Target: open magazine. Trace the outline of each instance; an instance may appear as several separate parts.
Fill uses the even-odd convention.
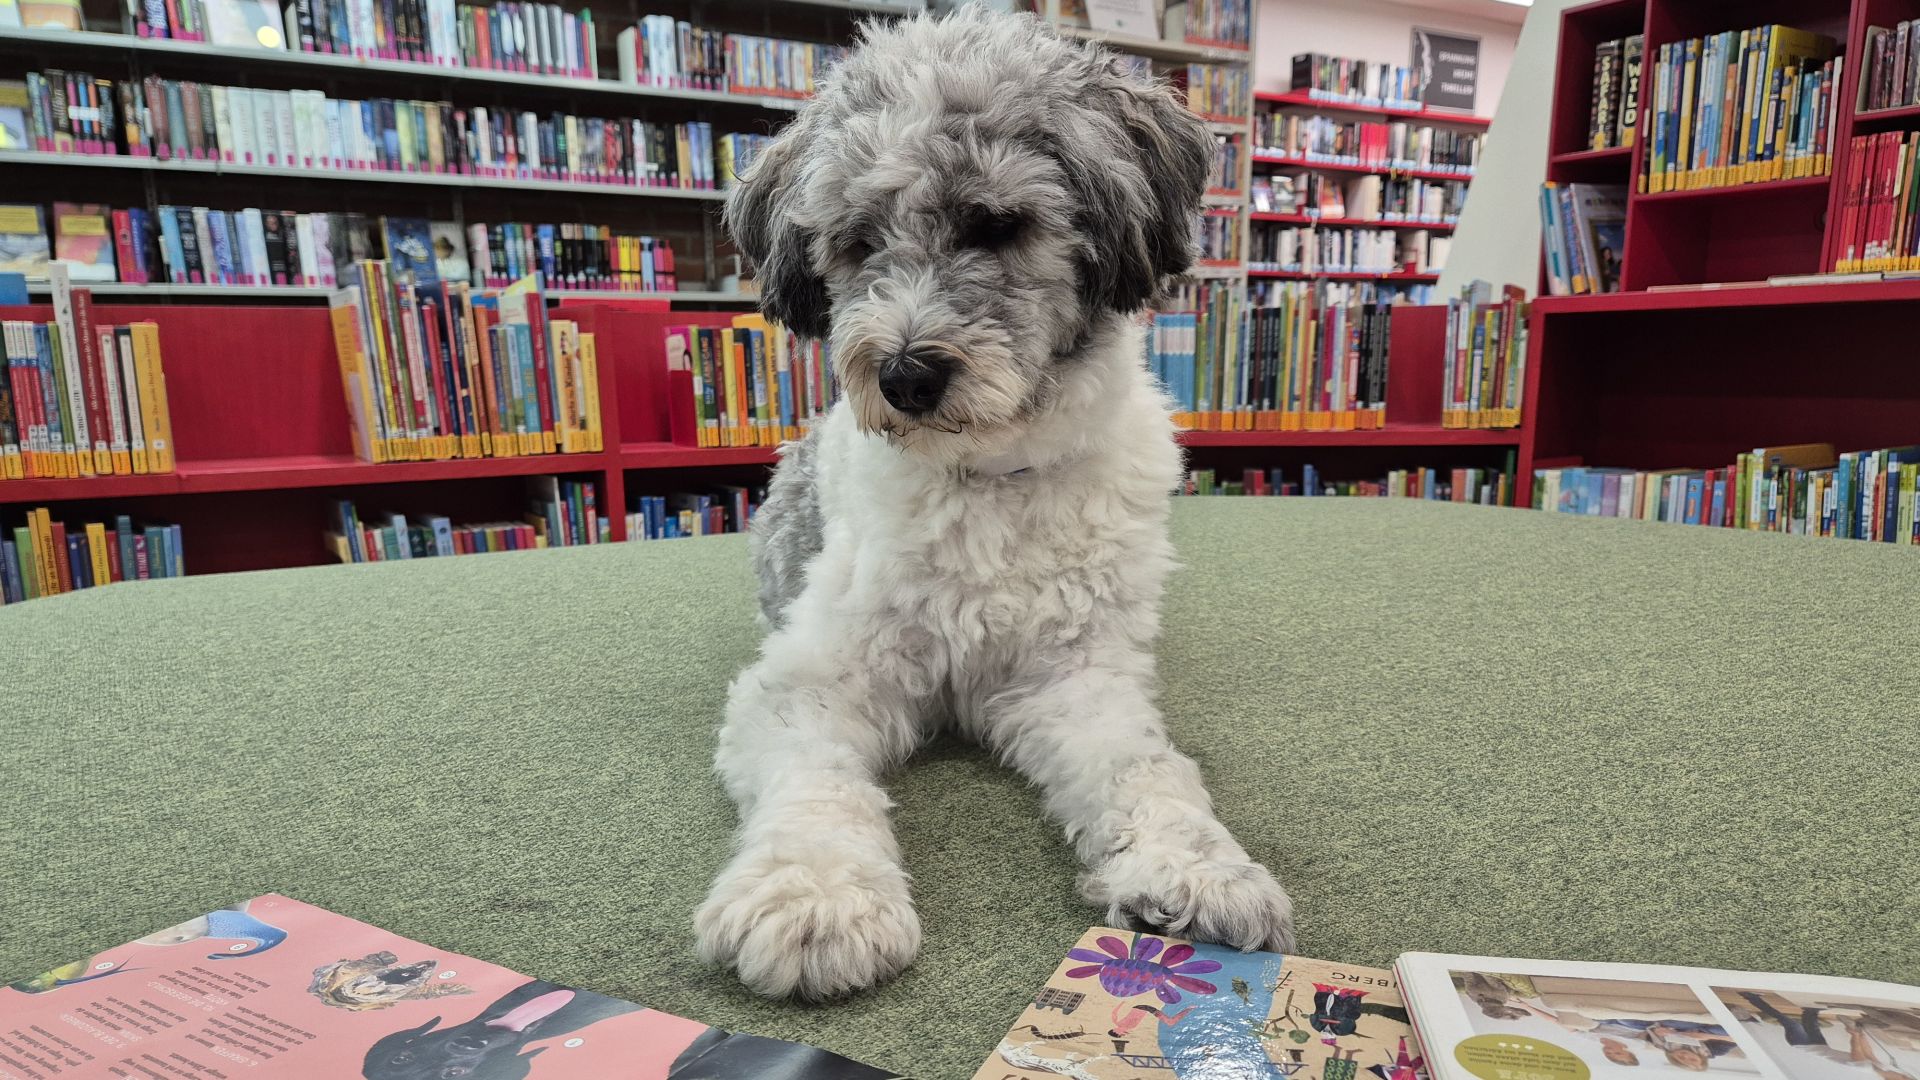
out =
[[[974,1080],[1060,1076],[1083,1080],[1372,1080],[1681,1080],[1706,1072],[1731,1080],[1920,1080],[1920,988],[1827,977],[1741,973],[1670,967],[1405,954],[1391,971],[1267,953],[1243,953],[1149,933],[1093,928],[1070,950]]]
[[[284,896],[267,894],[0,988],[0,1080],[295,1078],[585,1080],[883,1080],[895,1076],[815,1048],[722,1030],[606,996],[524,976],[492,964],[439,950]]]

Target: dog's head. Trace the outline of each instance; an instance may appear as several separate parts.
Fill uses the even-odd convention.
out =
[[[887,434],[908,449],[960,461],[989,438],[1045,414],[1073,357],[1111,320],[1140,310],[1194,257],[1193,234],[1212,140],[1168,88],[1131,73],[1102,49],[1057,38],[1033,17],[989,14],[970,8],[940,20],[926,16],[865,28],[860,43],[743,178],[726,203],[727,228],[758,269],[763,311],[801,334],[829,340],[843,389],[864,430]]]

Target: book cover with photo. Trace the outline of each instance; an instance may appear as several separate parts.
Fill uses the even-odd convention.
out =
[[[403,1079],[451,1076],[480,1080],[622,1077],[633,1080],[779,1076],[799,1080],[884,1080],[895,1075],[801,1044],[728,1032],[622,1000],[536,978],[423,944],[287,897],[268,893],[0,988],[0,1074],[57,1077],[154,1076],[150,1063],[165,1063],[166,1075]]]
[[[1823,976],[1747,973],[1681,967],[1485,958],[1416,953],[1400,957],[1395,969],[1437,1080],[1505,1080],[1534,1075],[1555,1080],[1680,1080],[1701,1075],[1774,1080],[1915,1080],[1920,1077],[1920,988]]]

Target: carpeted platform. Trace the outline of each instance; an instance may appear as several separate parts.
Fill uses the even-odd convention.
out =
[[[744,542],[730,538],[132,584],[0,610],[0,980],[25,976],[240,898],[277,890],[436,945],[736,1029],[805,1040],[924,1078],[970,1076],[1060,955],[1099,914],[1076,899],[1070,854],[1021,781],[964,745],[941,742],[891,785],[926,933],[920,962],[892,986],[835,1006],[808,1008],[759,1001],[693,959],[689,915],[727,851],[734,816],[707,770],[726,680],[753,656],[757,636]],[[1186,564],[1168,601],[1163,700],[1180,742],[1206,769],[1225,821],[1294,891],[1306,954],[1378,964],[1407,949],[1732,965],[1919,981],[1920,656],[1911,603],[1920,592],[1920,553],[1894,547],[1394,501],[1193,499],[1180,502],[1175,527]]]

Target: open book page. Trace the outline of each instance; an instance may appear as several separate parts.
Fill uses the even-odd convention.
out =
[[[1417,953],[1404,955],[1395,965],[1436,1080],[1702,1080],[1700,1073],[1732,1080],[1920,1080],[1920,988],[1822,976],[1746,973],[1680,967],[1502,959]]]
[[[123,1078],[218,1080],[223,1077],[418,1080],[456,1076],[472,1080],[706,1080],[713,1077],[780,1077],[784,1080],[882,1080],[891,1075],[811,1047],[728,1032],[610,997],[529,977],[486,962],[436,949],[284,896],[269,893],[0,988],[0,1080]]]
[[[1035,994],[1031,1004],[975,1075],[975,1080],[1020,1080],[1053,1075],[1085,1080],[1262,1080],[1299,1075],[1299,1080],[1426,1080],[1392,974],[1383,970],[1188,942],[1155,934],[1094,927],[1086,932]]]

